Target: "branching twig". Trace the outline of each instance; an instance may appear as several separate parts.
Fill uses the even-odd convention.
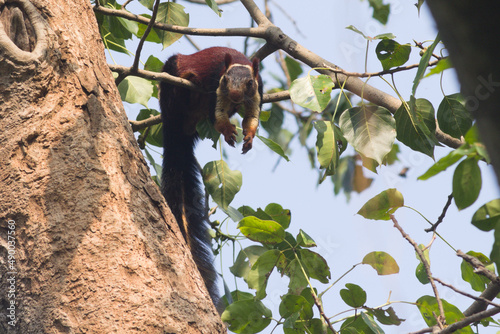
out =
[[[433,277],[434,280],[438,282],[442,285],[447,287],[460,294],[469,298],[486,303],[495,307],[496,307],[500,308],[500,304],[496,304],[485,298],[480,296],[478,297],[470,294],[466,292],[462,291],[447,283],[446,283],[439,279],[435,277]]]
[[[266,31],[264,28],[239,28],[217,29],[208,29],[192,28],[155,22],[152,27],[162,30],[191,35],[214,36],[248,36],[258,38],[264,38]],[[120,10],[108,8],[101,6],[98,7],[94,6],[94,11],[111,16],[120,17],[147,25],[150,23],[150,19],[143,16],[134,14],[125,10]]]
[[[349,72],[342,69],[337,68],[335,69],[331,69],[331,71],[335,73],[339,73],[343,74],[347,76],[364,78],[369,77],[381,76],[387,74],[391,74],[416,68],[421,64],[411,64],[413,65],[402,66],[387,70],[385,70],[377,72],[370,72],[372,73],[367,72],[363,73],[355,72]],[[438,60],[433,61],[429,62],[428,66],[433,66],[437,64]]]
[[[462,258],[470,264],[475,268],[475,272],[484,276],[491,280],[491,281],[495,283],[500,284],[500,280],[499,277],[485,267],[483,263],[473,256],[464,253],[460,250],[457,250],[457,255]]]
[[[132,71],[134,71],[135,72],[138,68],[141,53],[144,43],[146,40],[155,22],[158,11],[160,0],[156,0],[154,6],[152,16],[148,25],[145,31],[138,44],[134,60],[132,67]]]
[[[441,214],[438,218],[437,222],[434,224],[429,228],[425,229],[426,232],[435,232],[435,231],[437,227],[443,220],[449,207],[451,204],[453,198],[453,194],[450,194],[448,197],[447,203],[445,205]]]
[[[440,299],[438,290],[433,279],[429,264],[422,251],[418,246],[418,245],[402,228],[399,224],[394,216],[390,215],[391,219],[394,223],[394,227],[398,229],[402,235],[414,248],[419,258],[423,265],[433,290],[438,306],[440,315],[436,319],[438,324],[441,329],[444,328],[444,324],[445,320],[444,310],[441,299]]]

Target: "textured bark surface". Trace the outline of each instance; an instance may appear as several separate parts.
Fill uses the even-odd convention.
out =
[[[0,333],[219,333],[224,329],[168,208],[156,185],[152,181],[146,164],[133,136],[107,64],[94,15],[88,1],[37,0],[32,2],[41,16],[41,26],[46,28],[46,39],[36,34],[36,46],[45,45],[42,52],[13,54],[0,35],[0,251]],[[15,326],[9,325],[12,299],[15,303]],[[9,250],[15,261],[9,263]],[[9,294],[14,287],[15,298]],[[2,19],[4,25],[10,21]]]
[[[500,7],[498,1],[493,0],[485,1],[459,0],[452,1],[442,0],[428,0],[427,3],[435,19],[443,41],[448,49],[451,60],[456,70],[461,86],[461,91],[467,102],[466,106],[473,114],[477,122],[481,137],[487,148],[500,186],[500,67],[498,42],[499,20],[499,13]]]

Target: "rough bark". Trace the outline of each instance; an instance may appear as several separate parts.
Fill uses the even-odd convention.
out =
[[[224,329],[169,210],[156,185],[152,182],[148,169],[131,131],[118,93],[107,65],[95,18],[88,1],[33,0],[29,1],[0,1],[0,75],[0,278],[0,333],[219,333]],[[19,11],[29,23],[13,34],[7,26],[20,21]],[[8,325],[10,320],[15,320],[15,326]]]
[[[500,186],[500,67],[498,45],[499,3],[493,0],[485,1],[458,0],[454,1],[440,0],[426,0],[436,22],[443,41],[449,51],[450,57],[455,68],[461,85],[461,92],[467,100],[466,106],[472,112],[479,130],[480,136],[488,151],[497,179]],[[480,296],[492,301],[500,292],[500,288],[498,284],[491,283]],[[467,317],[487,309],[488,304],[482,301],[475,301],[464,313]]]
[[[456,70],[461,86],[461,91],[467,101],[466,105],[476,119],[482,140],[487,148],[500,186],[500,68],[498,42],[499,13],[500,7],[497,0],[483,1],[459,0],[454,1],[440,0],[428,0],[427,3],[435,19],[443,41],[448,49],[451,60]]]

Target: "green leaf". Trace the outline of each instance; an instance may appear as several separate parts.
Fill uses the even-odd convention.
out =
[[[383,0],[368,0],[369,4],[373,8],[373,12],[372,17],[384,25],[387,23],[390,12],[390,5],[388,4],[383,4]]]
[[[301,266],[298,260],[294,259],[295,260],[290,261],[289,265],[286,267],[285,271],[286,275],[291,279],[288,286],[290,291],[295,294],[300,294],[304,289],[304,288],[308,286],[308,282],[305,276]]]
[[[414,5],[416,6],[418,10],[418,14],[420,15],[420,9],[423,4],[425,0],[418,0],[416,4]]]
[[[429,63],[429,61],[435,48],[440,41],[440,38],[438,33],[434,41],[427,49],[424,53],[419,63],[419,66],[413,83],[412,92],[412,96],[415,96],[416,90],[419,84],[422,79],[427,68]]]
[[[189,14],[186,14],[184,10],[184,6],[173,2],[167,2],[165,3],[160,3],[157,15],[156,22],[167,24],[176,25],[186,27],[189,25]],[[155,30],[162,41],[163,48],[165,48],[172,44],[184,35],[163,30]]]
[[[343,301],[348,305],[354,308],[358,308],[363,306],[366,302],[367,298],[366,292],[359,286],[355,284],[347,283],[345,285],[347,289],[341,289],[339,293]]]
[[[384,332],[380,327],[374,320],[372,316],[365,312],[362,312],[361,315],[362,320],[364,321],[373,333],[380,334],[384,334]]]
[[[313,125],[317,132],[316,148],[317,152],[317,156],[320,167],[326,169],[325,175],[331,175],[335,174],[335,170],[338,163],[339,156],[339,152],[335,137],[334,131],[332,127],[332,123],[328,121],[317,121],[313,123]]]
[[[378,275],[387,275],[399,273],[399,267],[397,263],[391,255],[385,252],[381,251],[375,251],[368,254],[363,258],[362,263],[367,264],[371,266],[376,270]]]
[[[143,135],[147,132],[146,142],[154,146],[163,147],[163,138],[162,123],[156,124],[149,127],[147,131],[147,129],[138,130]],[[141,109],[136,119],[138,121],[144,120],[149,118],[153,116],[156,116],[160,114],[159,112],[153,109]],[[160,175],[162,174],[157,174]]]
[[[419,264],[417,265],[415,274],[420,283],[425,285],[426,284],[430,283],[429,278],[426,271],[423,263],[417,253],[415,253],[417,258],[419,262]],[[430,266],[429,248],[427,248],[423,245],[421,244],[417,246],[422,250],[422,251],[425,258],[427,262]]]
[[[139,3],[146,7],[147,9],[152,10],[154,5],[155,0],[139,0]]]
[[[228,329],[235,333],[240,333],[244,334],[257,333],[263,330],[270,324],[272,317],[272,311],[265,307],[263,303],[259,301],[249,300],[243,300],[241,301],[237,301],[229,305],[222,314],[221,317],[222,321],[228,324]]]
[[[434,110],[431,103],[424,99],[415,99],[412,95],[410,102],[402,104],[397,110],[394,115],[396,123],[397,135],[397,139],[412,149],[423,153],[433,158],[434,154],[434,147],[438,142],[434,134],[435,128]]]
[[[281,302],[279,306],[279,312],[281,317],[286,318],[290,317],[295,313],[300,312],[304,309],[310,308],[309,302],[302,296],[292,295],[288,294],[283,297]],[[312,317],[312,311],[311,313],[311,319]]]
[[[390,33],[385,33],[377,35],[374,37],[367,36],[362,32],[352,25],[349,26],[344,29],[346,29],[351,30],[361,35],[366,39],[372,41],[372,40],[381,39],[393,39],[397,37],[394,34]]]
[[[500,268],[500,226],[497,225],[497,226],[494,231],[494,241],[490,255],[490,259],[494,262],[497,268]]]
[[[382,192],[371,199],[363,205],[363,206],[357,213],[368,219],[379,220],[389,220],[391,215],[400,207],[404,206],[404,200],[402,194],[397,190],[392,188]]]
[[[302,247],[308,247],[306,248],[312,247],[316,247],[317,245],[315,241],[305,232],[301,229],[300,229],[296,239],[297,239],[298,244]]]
[[[266,293],[265,291],[269,277],[274,268],[282,256],[279,250],[274,249],[265,252],[259,257],[252,267],[248,274],[246,278],[249,288],[257,290],[256,294],[256,298],[260,300],[266,297]]]
[[[489,231],[499,226],[500,220],[500,199],[495,199],[485,204],[478,209],[473,215],[471,223],[478,228],[483,231]]]
[[[376,48],[377,59],[378,58],[382,65],[384,70],[388,70],[391,68],[403,65],[408,61],[411,51],[411,45],[407,44],[402,45],[395,41],[390,39],[382,39],[378,44]]]
[[[339,123],[341,129],[348,142],[360,153],[366,157],[376,160],[381,165],[385,156],[391,151],[396,135],[396,124],[394,119],[389,111],[382,107],[362,105],[361,107],[355,107],[347,110],[341,115]]]
[[[429,76],[441,73],[445,70],[453,67],[448,57],[447,58],[443,58],[439,60],[435,67],[431,69],[427,75],[425,75],[425,77],[429,77]]]
[[[281,146],[272,140],[259,135],[256,135],[256,137],[260,139],[266,146],[276,153],[282,157],[287,161],[290,161],[288,157],[285,153]]]
[[[425,285],[426,284],[430,283],[430,281],[424,267],[423,263],[420,262],[417,266],[416,268],[415,275],[421,284]]]
[[[435,297],[431,296],[422,296],[416,301],[418,309],[422,315],[425,322],[430,327],[437,325],[437,322],[434,315],[438,315],[440,314],[437,302]],[[447,325],[450,325],[456,322],[465,318],[461,311],[455,306],[449,303],[445,300],[441,299],[443,306],[444,311]],[[458,334],[474,334],[470,326],[468,326],[454,332]]]
[[[358,315],[354,316],[352,316],[346,319],[342,324],[340,333],[345,334],[379,334],[384,332],[375,332],[370,328],[362,317]]]
[[[153,93],[153,83],[149,80],[134,76],[128,76],[118,85],[118,89],[122,100],[131,104],[138,103],[142,105],[147,108],[147,104]]]
[[[472,118],[469,112],[465,107],[465,101],[461,94],[457,93],[451,95],[445,96],[439,106],[437,113],[437,119],[441,130],[446,133],[456,138],[460,138],[465,135],[472,125]]]
[[[482,184],[481,171],[478,165],[477,159],[473,158],[467,158],[458,165],[453,176],[453,194],[456,206],[460,210],[465,209],[474,203],[478,197],[481,189]]]
[[[260,256],[268,250],[264,247],[259,245],[254,245],[245,248],[240,251],[233,265],[229,268],[232,274],[238,277],[246,278],[251,268],[255,263]]]
[[[475,151],[469,147],[462,146],[462,147],[452,151],[447,155],[440,159],[433,165],[422,175],[417,178],[419,180],[426,180],[444,171],[451,166],[460,160],[464,156],[469,154]]]
[[[147,60],[144,66],[144,69],[150,71],[157,72],[161,72],[164,64],[163,63],[161,60],[156,57],[152,55],[150,55]]]
[[[278,223],[274,221],[270,220],[262,220],[256,217],[250,216],[242,219],[238,224],[237,228],[248,238],[254,241],[259,242],[266,244],[275,244],[283,241],[285,236],[285,232],[282,226]]]
[[[346,29],[347,29],[357,33],[361,35],[366,39],[368,39],[368,37],[362,32],[352,25],[350,25],[345,28]]]
[[[148,34],[146,41],[159,44],[161,43],[161,40],[157,33],[156,29],[151,29]],[[143,38],[148,26],[146,24],[138,23],[138,30],[137,34],[136,34],[138,38]],[[147,14],[142,14],[140,15],[146,18],[151,19],[151,15]]]
[[[285,64],[287,68],[288,72],[290,76],[290,80],[293,81],[297,79],[299,75],[303,73],[303,72],[302,68],[299,62],[292,58],[286,55],[285,60]]]
[[[461,273],[463,281],[469,282],[473,290],[480,292],[484,291],[487,286],[490,282],[490,280],[484,276],[475,273],[473,267],[466,261],[462,259],[461,268]],[[495,268],[493,263],[488,257],[481,253],[470,251],[466,254],[473,256],[479,260],[485,267],[493,273],[495,273]]]
[[[205,0],[206,4],[220,17],[221,17],[221,13],[223,11],[219,9],[217,3],[213,0]]]
[[[291,219],[291,215],[290,210],[286,209],[285,209],[280,205],[275,203],[271,203],[266,206],[266,207],[264,211],[271,217],[271,219],[278,223],[285,229],[289,227]]]
[[[232,171],[225,161],[220,160],[210,162],[205,165],[202,171],[203,181],[208,192],[217,204],[224,209],[227,209],[229,205],[239,191],[242,184],[242,175],[240,171]]]
[[[315,279],[323,283],[328,283],[331,276],[330,270],[326,261],[322,256],[315,252],[311,251],[307,249],[299,249],[298,253],[300,257],[302,265],[311,278]]]
[[[331,99],[330,95],[334,84],[331,78],[325,75],[313,76],[309,75],[305,77],[297,79],[292,82],[290,89],[290,96],[293,102],[305,108],[311,109],[312,111],[319,112],[323,111],[326,107]]]
[[[219,140],[220,134],[214,127],[212,123],[207,116],[206,118],[198,122],[196,126],[196,130],[201,139],[208,139],[212,140],[213,144],[212,146],[215,150],[217,148],[217,144]]]
[[[376,309],[366,307],[365,308],[369,314],[375,317],[381,324],[388,325],[394,325],[399,326],[405,320],[398,317],[392,307],[390,307],[384,310],[385,309],[375,308]]]

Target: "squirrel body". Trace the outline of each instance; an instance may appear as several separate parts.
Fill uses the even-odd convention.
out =
[[[212,47],[190,55],[177,54],[169,58],[163,67],[163,71],[175,76],[189,80],[202,89],[203,93],[161,81],[159,99],[162,113],[164,155],[161,188],[164,196],[179,226],[212,299],[217,307],[219,297],[216,286],[217,275],[212,262],[213,258],[210,246],[211,242],[208,232],[208,213],[207,203],[200,179],[201,169],[194,155],[194,148],[199,138],[196,129],[197,123],[208,117],[214,125],[215,129],[223,135],[227,143],[234,147],[236,139],[236,127],[228,121],[242,105],[245,109],[242,126],[244,135],[243,154],[251,149],[253,140],[259,123],[259,115],[262,104],[262,81],[259,74],[259,61],[254,58],[253,63],[241,53],[233,49],[222,47]]]

